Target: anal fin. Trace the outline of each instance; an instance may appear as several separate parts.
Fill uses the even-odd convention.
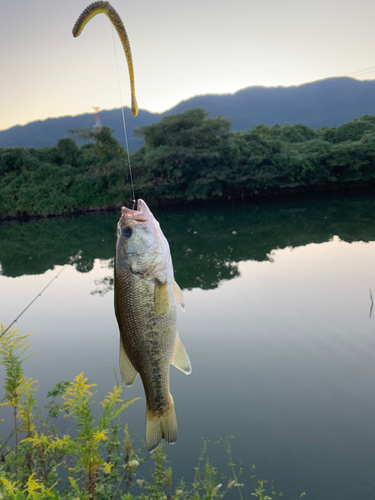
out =
[[[184,373],[188,375],[192,372],[191,362],[184,346],[180,339],[178,332],[176,335],[176,339],[175,343],[174,350],[171,360],[171,364]]]
[[[122,340],[120,338],[120,344],[119,367],[122,380],[128,388],[134,383],[137,376],[137,372],[133,366],[127,355],[123,346]]]

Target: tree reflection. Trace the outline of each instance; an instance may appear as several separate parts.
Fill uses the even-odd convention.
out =
[[[154,212],[170,244],[174,265],[176,280],[183,289],[199,288],[210,289],[217,287],[221,282],[239,276],[237,262],[249,260],[268,261],[273,250],[329,241],[335,234],[343,241],[375,241],[375,221],[372,216],[375,208],[373,193],[367,191],[356,195],[301,200],[285,200],[269,202],[213,206],[154,208]],[[87,273],[93,268],[95,259],[105,260],[109,268],[113,266],[116,224],[119,216],[118,212],[101,214],[86,214],[69,218],[61,218],[3,222],[0,225],[0,267],[3,275],[13,277],[29,274],[41,274],[57,265],[64,265],[79,249],[82,253],[80,260],[74,264],[78,272]],[[112,274],[95,283],[97,287],[92,293],[103,295],[113,288],[113,279]]]

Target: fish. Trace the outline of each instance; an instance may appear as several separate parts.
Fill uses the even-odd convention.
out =
[[[139,373],[143,384],[146,398],[145,436],[147,450],[151,453],[163,439],[170,444],[175,443],[178,431],[177,420],[173,398],[170,393],[169,382],[171,364],[187,375],[192,372],[190,359],[176,329],[176,304],[185,310],[184,299],[180,288],[175,281],[172,260],[168,242],[154,216],[145,202],[139,198],[136,210],[122,207],[117,229],[116,246],[114,264],[114,306],[120,333],[120,351],[119,368],[122,379],[126,386],[131,387]]]

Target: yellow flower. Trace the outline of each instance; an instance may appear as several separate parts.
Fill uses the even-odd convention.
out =
[[[108,429],[104,429],[106,430],[100,431],[102,432],[98,431],[94,433],[94,438],[96,442],[104,441],[108,439],[109,438],[105,435],[108,434]]]
[[[104,462],[103,467],[105,471],[105,472],[109,474],[111,471],[112,465],[109,463],[105,463]]]

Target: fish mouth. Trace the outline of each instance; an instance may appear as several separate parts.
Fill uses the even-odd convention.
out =
[[[146,204],[142,199],[138,199],[136,210],[127,208],[124,205],[121,209],[121,216],[117,226],[117,231],[118,237],[121,236],[122,229],[125,227],[131,227],[134,231],[135,229],[154,233],[154,237],[149,246],[143,250],[139,250],[132,252],[128,250],[126,254],[130,255],[135,254],[137,255],[148,252],[159,248],[164,240],[166,242],[165,236],[161,233],[159,224]],[[159,231],[162,235],[160,240]]]
[[[131,219],[132,221],[139,222],[150,222],[151,217],[153,217],[145,202],[138,198],[137,205],[137,210],[130,209],[125,206],[121,208],[121,218],[127,219]]]

